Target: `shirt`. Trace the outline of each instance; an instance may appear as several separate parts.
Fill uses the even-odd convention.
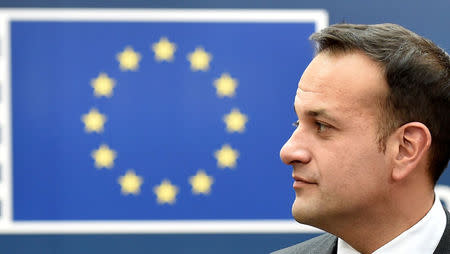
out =
[[[392,240],[376,250],[373,254],[428,254],[432,254],[436,248],[445,230],[447,220],[445,212],[440,200],[436,197],[433,205],[429,212],[418,222],[410,228]],[[359,252],[353,248],[343,240],[339,238],[337,248],[337,254],[359,254]]]

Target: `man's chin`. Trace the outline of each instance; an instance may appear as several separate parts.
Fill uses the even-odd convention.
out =
[[[295,220],[300,223],[305,223],[306,211],[305,207],[302,207],[302,206],[299,201],[295,200],[292,206],[292,215]]]
[[[315,210],[314,207],[310,206],[303,201],[299,200],[296,199],[293,204],[292,207],[292,215],[295,220],[300,223],[310,225],[316,224],[313,222],[318,220],[318,211]]]

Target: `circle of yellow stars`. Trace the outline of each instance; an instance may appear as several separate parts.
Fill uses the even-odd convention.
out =
[[[156,42],[151,44],[150,48],[154,54],[154,59],[158,62],[173,62],[177,48],[175,43],[170,41],[167,37],[162,37]],[[98,98],[111,98],[117,81],[104,72],[100,72],[97,77],[93,78],[90,83],[93,89],[93,95]],[[141,187],[144,182],[143,177],[136,174],[135,169],[128,169],[125,174],[119,177],[117,181],[121,188],[122,195],[138,195],[141,191]],[[142,59],[141,53],[136,51],[130,46],[126,46],[122,51],[116,54],[116,59],[119,64],[120,71],[139,71],[139,64]],[[88,133],[102,133],[107,120],[107,116],[96,108],[91,108],[88,113],[82,114],[81,119],[84,124],[84,130]],[[156,196],[156,202],[159,204],[176,204],[176,197],[179,192],[179,187],[173,184],[167,179],[163,179],[160,184],[153,186],[153,191]],[[100,169],[104,168],[108,169],[112,169],[118,153],[107,145],[103,143],[96,149],[91,152],[91,156],[94,161],[95,168]],[[202,194],[207,195],[211,193],[211,188],[214,182],[214,178],[206,173],[204,169],[199,169],[194,175],[190,176],[188,180],[193,194],[198,195]],[[188,53],[187,59],[190,63],[190,68],[192,72],[200,71],[207,72],[210,68],[210,64],[213,58],[212,54],[206,51],[202,46],[197,46],[193,52]],[[236,90],[238,86],[238,81],[226,72],[212,82],[218,98],[233,98],[236,94]],[[239,152],[228,144],[224,144],[220,149],[216,150],[213,154],[217,161],[217,166],[222,169],[228,168],[232,169],[236,168]],[[228,133],[243,133],[248,119],[247,115],[241,113],[238,108],[233,108],[230,113],[224,115],[222,118],[225,124],[225,128]]]

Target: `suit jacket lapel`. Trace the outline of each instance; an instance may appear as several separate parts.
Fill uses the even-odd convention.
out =
[[[337,238],[334,245],[334,247],[331,253],[333,254],[337,254]]]
[[[333,243],[328,250],[327,249],[325,253],[328,254],[337,254],[337,245],[338,239],[336,236]]]
[[[448,210],[444,208],[447,218],[447,224],[445,230],[441,239],[435,251],[434,250],[434,254],[446,254],[450,253],[450,214]]]

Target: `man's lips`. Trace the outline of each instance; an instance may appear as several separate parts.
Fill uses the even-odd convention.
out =
[[[293,186],[295,188],[300,188],[304,186],[309,185],[316,184],[316,183],[303,177],[294,175],[293,176],[294,181]]]

